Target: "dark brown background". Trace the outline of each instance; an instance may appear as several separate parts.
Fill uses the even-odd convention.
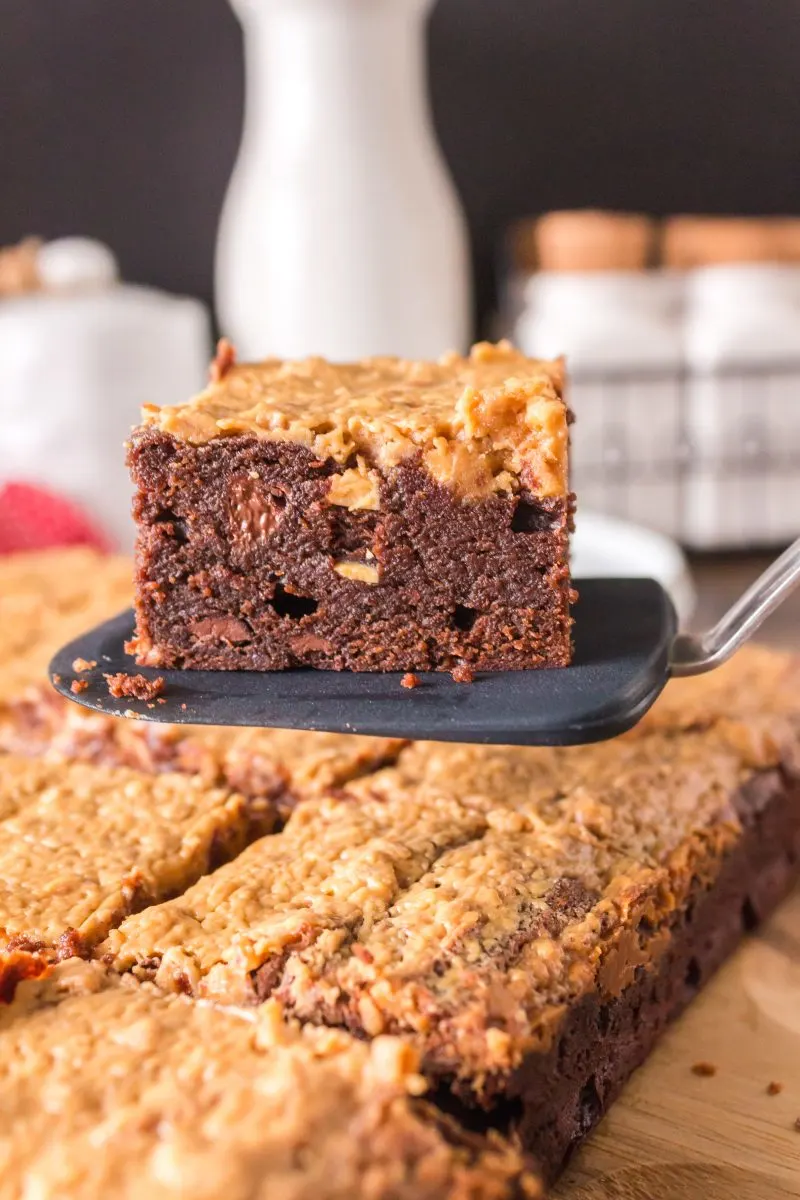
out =
[[[800,212],[800,2],[787,0],[440,0],[431,27],[432,89],[437,126],[468,211],[474,240],[482,312],[491,304],[493,251],[499,232],[511,217],[551,207],[595,204],[663,211]],[[210,297],[213,244],[218,211],[237,145],[242,108],[241,45],[238,27],[224,0],[0,0],[0,243],[33,231],[49,236],[82,231],[109,240],[129,277]]]

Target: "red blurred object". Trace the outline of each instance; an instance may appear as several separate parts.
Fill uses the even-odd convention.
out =
[[[111,552],[113,543],[104,530],[100,527],[72,502],[39,486],[23,483],[12,482],[0,486],[0,554],[39,550],[55,547],[82,545],[91,546],[103,552]]]

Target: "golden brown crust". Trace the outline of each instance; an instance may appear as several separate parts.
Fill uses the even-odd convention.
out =
[[[0,949],[19,942],[55,955],[63,952],[63,936],[75,933],[75,953],[91,947],[127,914],[181,891],[211,868],[237,853],[248,839],[249,819],[245,800],[222,789],[208,789],[198,781],[170,774],[152,778],[131,771],[38,762],[9,755],[0,759]]]
[[[257,841],[231,865],[197,884],[175,902],[157,906],[150,921],[128,922],[105,943],[100,952],[112,954],[120,970],[158,967],[158,980],[164,987],[238,1003],[255,999],[251,974],[269,961],[278,961],[296,946],[322,937],[334,949],[348,936],[348,931],[382,916],[402,892],[428,869],[443,849],[478,836],[486,823],[480,811],[442,800],[434,809],[404,793],[389,801],[369,799],[367,780],[348,788],[348,801],[334,798],[307,801],[295,811],[283,833]]]
[[[545,498],[567,494],[567,410],[563,398],[563,363],[530,360],[505,343],[475,345],[467,358],[449,354],[437,362],[413,362],[387,357],[338,366],[317,358],[294,363],[271,359],[259,364],[231,366],[192,402],[173,407],[144,406],[143,422],[192,445],[242,433],[273,441],[292,441],[309,447],[318,458],[344,463],[356,455],[362,457],[362,475],[375,466],[384,471],[419,453],[430,475],[465,495],[483,496],[516,489],[519,478],[529,491]]]
[[[95,964],[68,964],[56,969],[49,979],[19,984],[14,1004],[0,1015],[3,1043],[0,1071],[3,1119],[0,1135],[4,1194],[53,1198],[76,1194],[86,1199],[190,1196],[231,1200],[499,1200],[538,1196],[538,1188],[520,1156],[499,1138],[470,1138],[415,1098],[424,1088],[412,1050],[394,1039],[378,1039],[369,1045],[332,1030],[302,1030],[286,1024],[274,1003],[247,1015],[153,994],[150,988],[110,981]]]

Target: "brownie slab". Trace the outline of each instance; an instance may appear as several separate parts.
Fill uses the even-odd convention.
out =
[[[570,659],[568,536],[572,513],[567,481],[568,410],[562,398],[562,364],[530,361],[506,345],[474,347],[468,359],[452,356],[432,364],[380,358],[340,367],[317,360],[232,367],[193,402],[171,409],[148,409],[129,446],[129,462],[137,493],[136,650],[139,663],[167,667],[274,670],[298,666],[375,671],[471,668],[508,669],[566,665]]]
[[[415,1046],[444,1103],[474,1109],[495,1125],[513,1123],[551,1176],[595,1121],[659,1034],[735,944],[786,892],[800,862],[800,716],[796,661],[742,653],[727,671],[729,707],[683,728],[669,697],[655,727],[601,746],[556,750],[415,745],[402,752],[396,764],[343,789],[352,803],[305,805],[294,813],[282,834],[261,841],[179,899],[124,921],[101,948],[118,968],[155,981],[161,987],[239,1004],[274,997],[303,1021],[344,1027],[364,1038],[399,1034]],[[763,705],[752,695],[761,686]]]
[[[339,1032],[287,1026],[274,1003],[246,1016],[154,994],[151,989],[110,982],[95,964],[73,962],[56,968],[52,975],[17,983],[12,1004],[0,1005],[0,1155],[3,1195],[58,1200],[67,1195],[94,1198],[202,1197],[211,1200],[523,1200],[541,1194],[522,1157],[498,1136],[472,1136],[417,1097],[425,1089],[413,1052],[397,1040],[383,1038],[367,1046]]]
[[[86,952],[128,914],[180,892],[205,873],[235,855],[250,837],[250,822],[245,799],[226,790],[205,788],[199,781],[172,774],[151,778],[132,771],[40,762],[0,755],[0,951],[11,947],[36,948],[56,957]]]

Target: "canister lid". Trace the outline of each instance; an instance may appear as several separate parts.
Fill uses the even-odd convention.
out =
[[[779,262],[785,259],[781,243],[780,222],[770,218],[695,216],[686,215],[669,218],[664,224],[662,238],[662,260],[666,266],[683,269],[722,264],[764,262]],[[800,232],[792,232],[797,241],[797,253],[800,258]]]
[[[650,265],[654,236],[654,222],[643,214],[588,210],[550,212],[542,216],[536,225],[536,247],[539,268],[546,271],[639,271]]]

